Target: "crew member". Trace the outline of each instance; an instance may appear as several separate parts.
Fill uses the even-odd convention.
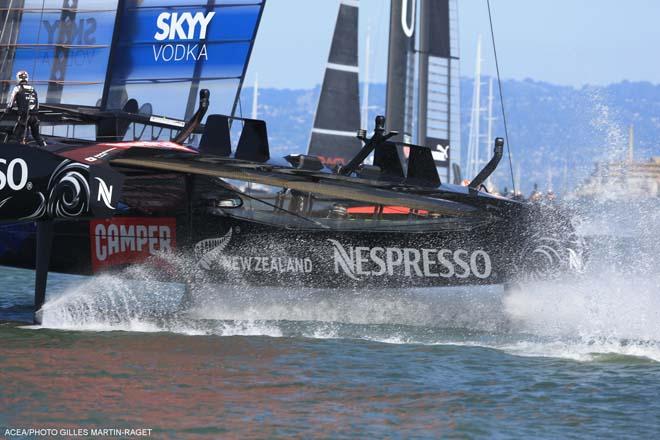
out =
[[[27,132],[28,128],[35,141],[42,147],[47,145],[40,133],[39,128],[39,120],[38,115],[39,105],[37,93],[33,86],[28,83],[29,79],[29,74],[25,71],[21,70],[16,74],[17,84],[14,88],[8,101],[6,112],[16,111],[17,115],[17,122],[14,128],[14,135],[20,143],[27,144]]]

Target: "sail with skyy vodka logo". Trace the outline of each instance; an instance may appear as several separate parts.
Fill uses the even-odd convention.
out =
[[[176,119],[188,119],[193,114],[200,89],[210,89],[212,97],[210,113],[233,115],[264,6],[264,0],[4,0],[0,9],[0,21],[3,25],[0,35],[0,100],[5,103],[12,87],[15,70],[26,70],[36,88],[42,103],[87,106],[110,110],[121,109],[133,98],[142,114],[163,114]]]

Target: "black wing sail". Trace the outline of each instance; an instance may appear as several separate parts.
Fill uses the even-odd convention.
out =
[[[430,147],[433,151],[433,157],[442,177],[449,180],[451,172],[451,163],[460,163],[460,125],[458,57],[457,22],[457,5],[455,0],[421,0],[420,25],[419,77],[418,124],[417,143]]]
[[[398,140],[428,146],[433,150],[434,161],[443,179],[450,180],[452,172],[451,164],[460,162],[460,124],[457,19],[457,0],[392,0],[391,5],[386,110],[388,130],[401,132]]]
[[[309,145],[309,154],[319,157],[326,165],[347,164],[359,151],[362,143],[355,137],[360,125],[358,62],[358,0],[342,0],[339,11],[327,66],[326,69]]]
[[[413,86],[412,77],[414,73],[414,49],[416,18],[416,8],[417,0],[391,0],[391,12],[390,21],[386,101],[387,131],[397,131],[401,135],[394,140],[412,142],[412,131],[406,122],[406,108],[409,103],[412,107],[411,91]]]

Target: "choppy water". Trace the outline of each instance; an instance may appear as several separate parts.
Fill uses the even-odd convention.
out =
[[[93,278],[53,276],[42,328],[5,321],[30,319],[32,272],[0,268],[0,374],[0,438],[6,427],[111,428],[152,428],[155,438],[369,437],[432,438],[440,437],[657,437],[660,423],[660,277],[627,276],[611,268],[567,284],[539,284],[506,294],[500,288],[326,293],[303,291],[202,288],[196,294],[201,304],[187,313],[179,311],[182,286],[104,276]]]

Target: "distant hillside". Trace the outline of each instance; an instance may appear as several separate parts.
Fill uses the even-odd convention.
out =
[[[628,126],[633,123],[635,130],[636,159],[645,159],[653,155],[660,155],[660,86],[644,82],[624,82],[603,87],[585,87],[580,89],[529,80],[521,81],[503,81],[503,88],[513,155],[515,173],[520,175],[524,192],[529,192],[535,182],[544,190],[551,174],[554,189],[561,191],[565,184],[570,188],[591,172],[594,161],[621,158],[627,146]],[[274,156],[306,151],[319,91],[318,87],[310,90],[260,89],[259,117],[268,121],[272,148]],[[462,131],[463,149],[468,138],[472,93],[472,79],[461,79]],[[385,87],[381,84],[373,84],[370,89],[370,121],[375,115],[384,113]],[[511,186],[507,163],[503,161],[496,176],[496,182],[503,186]],[[242,95],[243,113],[249,115],[252,89],[246,88]],[[497,97],[494,111],[498,118],[495,131],[496,137],[504,135]],[[565,168],[568,172],[564,179]]]

